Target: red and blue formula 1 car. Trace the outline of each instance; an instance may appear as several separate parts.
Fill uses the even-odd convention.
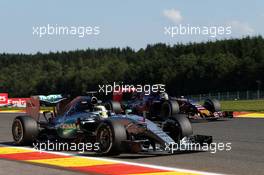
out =
[[[182,98],[169,97],[166,92],[161,92],[151,93],[149,96],[144,93],[139,93],[135,91],[127,91],[125,92],[121,92],[113,94],[113,101],[116,101],[120,102],[124,111],[130,109],[134,114],[141,115],[146,114],[147,118],[155,120],[161,120],[165,119],[169,116],[172,116],[178,114],[183,114],[187,115],[189,119],[197,119],[216,120],[219,118],[225,117],[225,113],[221,111],[221,106],[219,101],[217,100],[206,99],[202,105],[193,101],[188,99]]]

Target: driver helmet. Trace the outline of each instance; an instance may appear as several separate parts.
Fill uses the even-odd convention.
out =
[[[95,105],[96,103],[97,105],[98,101],[96,97],[92,97],[91,100],[91,104]]]
[[[98,111],[99,116],[103,118],[108,118],[108,116],[106,108],[103,106],[99,105],[95,107],[95,111]]]
[[[165,92],[163,92],[160,94],[160,98],[165,100],[169,100],[169,97],[167,93]]]

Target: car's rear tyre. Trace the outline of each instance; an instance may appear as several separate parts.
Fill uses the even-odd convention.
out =
[[[161,110],[160,115],[162,119],[166,119],[170,117],[179,113],[180,112],[179,105],[177,101],[172,101],[171,100],[163,102],[161,106]]]
[[[212,99],[206,99],[204,102],[203,106],[208,110],[212,112],[217,112],[221,111],[221,105],[219,101],[215,99],[211,100]]]
[[[126,140],[127,140],[127,134],[123,124],[120,123],[120,122],[112,120],[107,120],[99,125],[97,129],[96,136],[96,141],[99,145],[99,150],[97,150],[97,153],[101,155],[118,155],[124,151],[124,148],[122,142]]]
[[[169,132],[170,137],[176,142],[178,142],[184,137],[192,135],[193,133],[192,127],[187,115],[183,114],[178,114],[170,117],[167,121],[165,125],[164,131]]]
[[[111,111],[118,114],[122,113],[122,111],[123,111],[120,103],[115,101],[110,101],[106,103],[105,106],[108,111]]]
[[[37,122],[32,118],[29,116],[17,116],[14,120],[12,126],[12,133],[14,141],[16,145],[32,145],[32,142],[33,144],[35,138],[38,136],[39,130]]]

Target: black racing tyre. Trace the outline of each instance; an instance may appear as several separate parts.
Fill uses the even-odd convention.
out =
[[[204,102],[203,106],[208,110],[212,112],[217,112],[221,111],[221,105],[219,101],[215,99],[211,100],[212,99],[206,99]]]
[[[96,143],[100,144],[99,145],[99,150],[97,150],[97,153],[101,155],[118,155],[123,152],[125,151],[122,142],[126,140],[127,140],[127,135],[126,130],[123,124],[122,125],[119,121],[111,120],[107,120],[99,125],[96,132]]]
[[[39,128],[36,120],[29,116],[17,116],[14,120],[12,126],[12,133],[15,144],[20,145],[32,145],[32,144],[34,140],[38,135],[39,131]]]
[[[166,119],[170,117],[179,113],[180,112],[179,105],[177,101],[172,101],[171,100],[163,102],[161,106],[161,110],[160,115],[162,119]]]
[[[110,101],[105,104],[106,109],[113,112],[119,114],[123,112],[121,111],[123,111],[120,103],[115,101]]]
[[[171,119],[175,121],[177,123],[175,123],[178,127],[179,125],[180,131],[180,133],[182,138],[186,136],[189,136],[193,134],[193,131],[191,123],[189,120],[187,115],[185,114],[179,114],[171,116]]]

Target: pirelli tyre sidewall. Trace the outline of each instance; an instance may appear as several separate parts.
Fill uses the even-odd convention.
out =
[[[109,101],[103,106],[105,106],[107,110],[118,114],[122,113],[122,108],[120,103],[115,101]]]
[[[36,120],[29,116],[17,116],[14,120],[12,126],[12,133],[14,141],[16,145],[32,145],[32,144],[39,133],[39,128]]]
[[[168,101],[164,101],[161,105],[161,111],[160,113],[161,119],[167,119],[172,116],[177,115],[180,111],[178,102],[174,100],[166,100]]]
[[[208,110],[212,112],[217,112],[221,111],[221,105],[219,101],[215,99],[206,99],[204,102],[203,106]]]
[[[117,120],[107,120],[99,124],[99,125],[96,132],[96,142],[99,143],[99,149],[97,152],[98,154],[103,155],[118,155],[123,152],[125,151],[123,145],[123,141],[127,140],[127,135],[126,130],[123,124],[122,124]]]
[[[179,139],[177,140],[175,138],[175,141],[178,141],[184,137],[189,136],[193,134],[193,131],[192,126],[189,120],[187,115],[183,114],[176,114],[178,115],[174,115],[170,117],[171,118],[169,119],[174,121],[174,123],[176,130],[180,133],[171,133],[171,135],[175,134],[174,135],[173,137]]]

